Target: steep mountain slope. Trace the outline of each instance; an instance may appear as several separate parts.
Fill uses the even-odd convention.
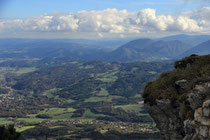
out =
[[[210,40],[207,41],[200,44],[185,52],[181,55],[181,57],[188,56],[192,54],[203,55],[205,55],[210,54]]]
[[[159,129],[164,140],[209,140],[210,138],[210,74],[210,55],[200,56],[193,55],[175,63],[175,69],[171,71],[161,74],[160,78],[152,82],[148,83],[144,90],[144,94],[143,95],[146,109],[155,121]]]
[[[121,47],[110,53],[108,57],[107,58],[108,60],[123,61],[153,61],[168,60],[174,58],[190,48],[191,48],[191,46],[182,42],[178,41],[167,41],[169,42],[161,41],[155,41],[148,39],[137,39],[139,40],[134,40],[129,42]]]

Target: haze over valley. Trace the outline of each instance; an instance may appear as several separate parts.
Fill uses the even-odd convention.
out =
[[[0,140],[42,140],[46,139],[53,140],[134,140],[138,139],[145,140],[205,140],[210,139],[210,95],[209,90],[210,86],[210,18],[210,4],[208,0],[168,0],[164,1],[156,0],[143,1],[131,0],[103,0],[99,1],[93,0],[82,1],[62,0],[11,1],[2,0],[0,4],[0,134]]]

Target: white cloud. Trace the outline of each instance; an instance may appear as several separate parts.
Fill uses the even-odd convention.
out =
[[[176,20],[174,24],[175,26],[174,25],[174,30],[189,32],[201,32],[203,29],[203,27],[199,26],[197,21],[194,20],[187,17],[181,16],[179,16]]]
[[[75,33],[79,34],[86,33],[95,33],[99,37],[104,37],[105,34],[117,34],[122,37],[126,36],[126,34],[132,34],[159,33],[163,32],[196,33],[210,33],[210,7],[204,7],[196,11],[188,11],[175,16],[173,15],[158,15],[155,9],[144,9],[138,12],[128,12],[127,10],[107,9],[103,11],[83,11],[75,13],[54,13],[42,16],[23,19],[4,20],[0,20],[0,34],[11,32],[41,32],[39,33],[46,32],[51,33],[62,32]]]
[[[124,38],[125,36],[122,34],[120,34],[120,38]]]
[[[162,15],[157,16],[156,11],[155,9],[145,9],[141,11],[138,14],[137,21],[138,21],[137,23],[143,26],[151,29],[152,30],[158,30],[163,31],[167,30],[169,24],[170,25],[174,23],[174,20],[172,16],[168,16]]]
[[[102,38],[105,36],[101,33],[98,33],[98,36]]]

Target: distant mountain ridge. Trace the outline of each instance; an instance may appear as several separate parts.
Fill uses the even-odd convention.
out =
[[[173,59],[192,47],[192,46],[177,40],[173,41],[156,41],[149,39],[138,39],[129,42],[121,47],[120,47],[109,54],[109,60],[122,61],[156,61]]]
[[[210,35],[190,35],[181,34],[177,35],[169,36],[157,39],[157,40],[170,41],[174,40],[178,40],[191,45],[193,46],[197,46],[197,45],[209,40],[210,40]]]
[[[34,58],[55,57],[61,57],[70,56],[74,58],[85,59],[98,59],[99,56],[101,56],[107,52],[109,50],[99,47],[86,45],[84,44],[73,43],[64,41],[54,40],[35,40],[31,39],[27,40],[10,39],[6,40],[3,40],[0,44],[0,58]]]
[[[163,38],[157,39],[153,39],[144,38],[133,40],[122,45],[121,44],[127,39],[124,39],[118,43],[117,40],[104,40],[94,41],[78,39],[25,39],[0,39],[0,59],[13,59],[11,58],[20,59],[32,59],[36,58],[41,59],[47,57],[71,57],[76,59],[85,60],[95,60],[118,61],[123,62],[146,61],[173,61],[192,54],[209,54],[208,47],[208,43],[202,43],[196,46],[196,44],[204,40],[210,40],[210,36],[206,35],[191,36],[187,35],[177,35],[175,36],[170,36]],[[117,43],[120,46],[116,48]]]
[[[194,47],[183,53],[180,57],[183,57],[191,55],[191,54],[204,55],[210,54],[210,40],[207,41],[202,43]]]

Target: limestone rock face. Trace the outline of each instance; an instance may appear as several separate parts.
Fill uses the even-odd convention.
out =
[[[204,84],[196,85],[195,88],[190,92],[192,93],[188,94],[187,101],[189,102],[190,106],[193,109],[194,117],[195,118],[189,119],[184,120],[181,116],[180,108],[173,106],[173,102],[167,99],[156,100],[154,104],[145,103],[145,107],[146,109],[149,113],[156,123],[159,129],[163,140],[210,140],[210,87],[210,83],[202,83]],[[187,82],[183,80],[181,81],[176,82],[176,84],[184,83]]]
[[[145,107],[147,111],[148,111],[151,116],[155,121],[163,139],[168,140],[172,139],[175,140],[182,140],[184,135],[181,134],[184,134],[182,122],[181,121],[178,116],[179,116],[179,112],[171,106],[171,102],[168,100],[156,100],[157,104],[158,105],[153,105],[145,104]],[[177,131],[179,131],[179,133],[173,133]]]

